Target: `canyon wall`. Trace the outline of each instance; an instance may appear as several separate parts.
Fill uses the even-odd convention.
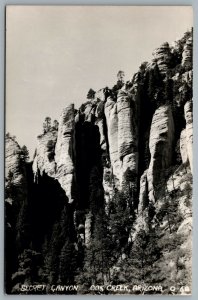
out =
[[[61,256],[64,252],[68,259],[65,263],[70,266],[74,283],[78,279],[82,284],[82,268],[93,270],[89,260],[103,238],[102,233],[106,232],[105,247],[110,243],[107,239],[108,233],[117,252],[111,263],[103,258],[108,267],[102,272],[106,283],[111,276],[117,278],[120,269],[126,262],[131,253],[137,253],[143,233],[152,242],[155,249],[154,232],[158,238],[160,255],[156,258],[148,251],[148,256],[153,257],[152,267],[158,269],[167,290],[167,280],[162,273],[163,268],[172,282],[180,280],[190,288],[191,276],[191,254],[192,208],[191,204],[193,159],[192,147],[193,143],[192,98],[192,33],[188,33],[174,46],[165,43],[154,51],[152,63],[143,63],[129,82],[119,82],[112,88],[102,88],[76,110],[72,104],[64,108],[57,128],[50,127],[37,137],[37,144],[33,162],[27,167],[19,146],[12,137],[6,137],[6,187],[7,191],[6,202],[10,205],[16,201],[18,206],[31,203],[29,209],[34,208],[33,214],[39,206],[39,201],[44,201],[42,208],[46,215],[46,224],[39,236],[39,243],[35,238],[33,215],[28,224],[31,229],[29,245],[35,245],[35,249],[43,258],[41,270],[50,273],[43,280],[59,282],[58,275],[53,273],[54,266],[62,270]],[[135,268],[135,263],[132,256],[129,265]],[[11,187],[17,187],[14,196],[10,191]],[[74,257],[78,260],[77,266],[72,266]],[[99,282],[101,269],[94,280]],[[53,241],[55,235],[59,236],[57,244]],[[52,252],[57,258],[56,262],[52,261]],[[170,248],[169,254],[165,251],[166,246]],[[78,277],[74,271],[76,267],[79,272]],[[14,220],[11,227],[16,225],[18,221]],[[179,260],[181,271],[177,271]],[[174,238],[179,243],[173,245]],[[16,268],[8,272],[17,272]],[[15,273],[17,279],[20,273]],[[52,251],[51,245],[55,245]]]

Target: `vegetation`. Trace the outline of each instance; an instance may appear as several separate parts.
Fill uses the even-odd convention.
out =
[[[43,132],[44,134],[53,130],[56,130],[57,132],[59,124],[57,120],[56,119],[53,121],[53,125],[52,122],[52,121],[50,117],[46,117],[43,124]]]
[[[24,146],[26,145],[22,146],[21,151],[21,157],[24,162],[27,162],[28,161],[30,157],[29,156],[29,152],[26,146]]]
[[[96,92],[92,89],[91,88],[88,92],[87,97],[87,99],[94,99],[95,94]]]
[[[57,294],[98,294],[119,293],[103,288],[109,285],[128,285],[131,294],[171,294],[170,287],[176,286],[175,294],[181,294],[185,287],[191,289],[190,283],[191,275],[190,265],[191,257],[190,233],[191,219],[192,178],[188,162],[183,165],[179,148],[181,130],[185,127],[184,108],[186,101],[192,101],[192,78],[185,79],[192,66],[181,66],[183,46],[192,33],[188,32],[178,43],[177,47],[171,50],[170,64],[166,74],[162,74],[156,60],[151,66],[146,62],[142,63],[138,71],[130,82],[124,83],[124,71],[118,71],[117,82],[112,88],[104,87],[105,102],[109,96],[116,102],[118,93],[124,84],[127,91],[131,94],[131,106],[138,101],[141,120],[138,127],[139,141],[138,150],[138,173],[126,172],[122,188],[118,188],[110,163],[109,153],[101,150],[99,129],[94,120],[85,122],[83,118],[86,107],[96,108],[95,90],[89,89],[87,96],[88,101],[82,104],[79,110],[79,121],[76,125],[75,132],[76,151],[75,156],[76,173],[74,178],[75,200],[70,204],[58,180],[45,174],[39,174],[35,184],[27,146],[19,147],[19,166],[11,168],[7,175],[5,192],[6,200],[6,251],[7,293],[19,293],[19,287],[23,284],[31,285],[42,284],[46,286],[43,294],[52,294],[51,285],[79,285],[78,291],[56,291]],[[139,199],[141,186],[139,186],[141,176],[148,169],[151,156],[149,146],[150,129],[153,115],[156,109],[163,105],[168,105],[172,111],[175,130],[174,149],[172,165],[164,170],[161,182],[154,187],[155,201],[151,200],[149,182],[147,177],[144,188],[145,196],[140,210]],[[46,117],[43,124],[43,136],[49,137],[46,146],[49,161],[53,161],[55,153],[55,142],[51,136],[56,135],[59,125],[57,120],[52,121],[50,117]],[[153,291],[133,290],[135,286],[159,285],[163,288]],[[108,203],[106,203],[103,180],[110,188]],[[15,141],[14,137],[7,133],[6,138]],[[95,290],[89,288],[93,285],[103,287]],[[106,163],[101,158],[105,154]]]

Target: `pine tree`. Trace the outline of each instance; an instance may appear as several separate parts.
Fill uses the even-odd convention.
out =
[[[143,228],[139,231],[132,246],[130,256],[127,262],[128,264],[128,281],[138,285],[141,284],[152,284],[156,277],[155,277],[154,273],[156,273],[156,269],[154,267],[156,263],[160,258],[162,254],[161,253],[161,249],[158,243],[159,238],[158,234],[154,228],[150,228],[149,232],[146,232]]]
[[[74,283],[75,272],[77,268],[76,262],[76,258],[77,254],[73,244],[68,240],[67,239],[61,250],[60,257],[60,262],[59,266],[60,272],[59,271],[60,283],[63,284],[67,284],[69,285]]]
[[[94,99],[94,97],[96,92],[92,89],[90,87],[90,91],[89,89],[87,96],[87,99]]]
[[[43,133],[48,133],[46,132],[50,131],[51,127],[51,118],[50,117],[46,117],[44,122],[43,125]]]
[[[30,157],[29,156],[29,152],[26,146],[24,146],[26,145],[22,146],[21,151],[21,155],[22,161],[27,162],[28,161]]]
[[[28,201],[24,200],[21,206],[17,217],[16,226],[16,242],[17,248],[20,254],[21,250],[22,250],[29,247],[30,245],[30,232],[29,215],[27,202]]]
[[[41,254],[38,252],[31,249],[25,249],[18,257],[18,270],[12,275],[12,279],[13,285],[12,293],[18,293],[19,291],[19,287],[21,284],[25,284],[30,285],[38,284],[39,279],[38,270],[38,266],[40,265],[41,261]],[[30,295],[32,292],[31,290]]]
[[[107,216],[105,215],[105,211],[101,208],[95,216],[93,227],[94,227],[90,244],[85,250],[84,267],[82,271],[84,278],[81,276],[77,276],[78,283],[82,285],[85,292],[88,283],[90,285],[94,284],[103,285],[110,281],[110,267],[112,264],[112,254],[113,246],[108,228]]]
[[[59,122],[55,119],[53,122],[53,126],[51,127],[55,130],[58,130]]]
[[[115,257],[116,255],[120,256],[122,251],[122,248],[126,248],[128,240],[132,227],[135,217],[134,213],[131,210],[131,199],[127,188],[125,187],[123,192],[115,191],[115,192],[114,196],[110,205],[109,225],[112,237],[112,239],[115,244],[114,249],[115,253]]]

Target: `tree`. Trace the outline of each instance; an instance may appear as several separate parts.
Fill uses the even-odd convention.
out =
[[[110,231],[112,236],[112,240],[114,244],[114,249],[112,253],[112,256],[120,256],[123,248],[127,247],[128,239],[130,235],[135,217],[131,210],[131,198],[128,190],[125,186],[124,191],[121,192],[116,190],[110,205],[109,210],[110,211],[109,222]]]
[[[46,117],[44,122],[43,125],[43,132],[46,133],[49,131],[50,131],[51,127],[51,118],[50,117]]]
[[[124,71],[120,71],[122,70],[118,71],[117,76],[118,82],[120,82],[124,83],[124,79],[125,75]]]
[[[68,240],[67,239],[61,250],[60,256],[60,261],[59,265],[60,271],[59,273],[60,279],[61,284],[73,284],[75,275],[75,272],[77,268],[76,261],[77,252],[76,251],[73,244]]]
[[[7,132],[5,136],[6,138],[10,138],[11,136],[9,132]]]
[[[21,155],[22,161],[27,162],[28,161],[30,157],[29,156],[29,152],[26,146],[24,144],[21,149]]]
[[[140,65],[139,70],[141,73],[145,73],[146,69],[148,65],[148,62],[146,61],[144,62]]]
[[[110,281],[110,267],[112,264],[112,257],[113,245],[108,227],[107,217],[104,210],[100,209],[94,217],[93,226],[93,231],[90,245],[86,248],[85,252],[85,256],[83,273],[86,277],[86,280],[91,284],[105,284]],[[82,281],[82,277],[80,280]]]
[[[91,87],[90,90],[89,90],[87,95],[87,99],[94,99],[95,93],[96,93]]]
[[[29,214],[27,200],[25,199],[21,205],[16,222],[16,243],[17,249],[19,253],[24,249],[28,248],[30,244],[30,229]]]
[[[55,119],[53,122],[53,126],[51,127],[55,130],[58,130],[59,122]]]
[[[129,276],[128,282],[133,282],[133,284],[137,284],[148,283],[152,284],[155,277],[153,274],[156,271],[154,267],[155,263],[160,259],[161,255],[161,250],[158,244],[159,237],[158,234],[154,228],[150,228],[149,232],[147,232],[142,228],[137,234],[134,242],[131,249],[130,256],[128,262],[130,271]]]
[[[43,253],[44,261],[41,272],[43,277],[43,279],[46,283],[53,284],[57,284],[61,281],[73,283],[71,282],[74,278],[75,266],[74,262],[76,258],[75,250],[73,246],[74,233],[71,228],[72,226],[70,217],[68,213],[68,207],[65,205],[61,212],[61,216],[55,222],[53,226],[52,231],[51,237],[49,237],[48,242],[46,239],[43,245]],[[69,268],[67,273],[66,273],[66,268]],[[68,273],[70,271],[71,277]]]
[[[19,291],[19,285],[24,284],[30,285],[33,284],[37,284],[38,276],[38,267],[40,263],[41,255],[40,253],[35,251],[31,249],[25,249],[18,257],[18,264],[19,266],[17,272],[16,272],[12,275],[12,279],[13,285],[12,293],[18,293]]]

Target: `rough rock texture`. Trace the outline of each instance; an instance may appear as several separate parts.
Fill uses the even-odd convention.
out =
[[[193,73],[191,69],[190,71],[186,71],[186,72],[182,74],[182,81],[187,83],[188,84],[192,85],[193,75]]]
[[[153,52],[154,59],[155,59],[159,68],[160,72],[165,74],[167,70],[169,67],[170,60],[171,54],[169,45],[166,41],[166,43],[164,43],[158,48]]]
[[[130,97],[125,91],[121,90],[120,89],[118,96],[117,104],[118,124],[118,151],[120,160],[122,160],[127,154],[131,153],[133,147],[135,143],[135,138],[133,133],[134,129],[132,126],[132,120],[131,101]]]
[[[5,168],[5,176],[6,178],[10,177],[14,186],[18,186],[19,187],[24,186],[25,182],[26,182],[24,166],[23,165],[21,157],[21,149],[17,142],[12,138],[6,138],[5,149],[5,163],[6,161]]]
[[[74,156],[74,116],[74,105],[71,105],[64,109],[61,115],[59,122],[59,127],[58,132],[55,130],[51,130],[44,134],[38,137],[38,139],[36,151],[36,155],[33,162],[33,170],[36,177],[39,170],[41,175],[45,172],[49,176],[58,179],[70,202],[72,202],[72,186],[74,178],[74,162],[73,164]]]
[[[167,42],[155,50],[153,59],[151,63],[144,62],[130,81],[97,91],[91,99],[87,99],[77,111],[72,104],[68,106],[62,112],[57,131],[53,127],[38,137],[33,166],[35,181],[33,184],[32,172],[28,176],[30,205],[26,207],[32,212],[31,227],[34,242],[44,261],[45,257],[44,249],[48,251],[47,271],[50,266],[50,260],[55,252],[57,268],[62,268],[65,263],[61,260],[66,252],[66,264],[71,259],[71,272],[76,256],[80,262],[79,273],[84,263],[88,274],[94,269],[94,283],[101,284],[101,277],[108,283],[119,280],[128,281],[127,272],[122,272],[122,277],[113,277],[116,273],[111,270],[129,270],[130,276],[141,276],[136,263],[141,261],[137,255],[142,251],[141,245],[148,245],[145,252],[145,260],[148,265],[144,266],[145,278],[139,278],[139,285],[144,281],[153,284],[152,278],[146,275],[151,268],[159,275],[159,280],[167,287],[179,282],[190,287],[191,271],[192,189],[192,148],[193,138],[192,91],[192,40],[183,39],[170,48]],[[7,187],[11,182],[19,188],[18,199],[24,198],[23,189],[27,190],[24,163],[21,159],[21,149],[13,138],[6,138],[6,167]],[[44,227],[39,234],[40,239],[37,245],[38,229],[36,215],[41,210],[39,228],[42,221],[42,214],[47,210]],[[89,265],[95,263],[89,259],[97,249],[98,246],[100,250],[97,254],[98,263],[89,269]],[[102,265],[103,277],[98,269],[101,260],[107,266]],[[101,259],[100,255],[108,255],[109,251],[114,253],[111,258],[107,257]],[[16,201],[7,195],[7,204]],[[87,274],[80,273],[80,280]],[[54,272],[53,260],[50,272]],[[46,244],[42,244],[47,237]],[[59,274],[55,275],[59,281]],[[108,272],[112,277],[110,281]],[[20,228],[24,227],[19,222]],[[86,254],[86,246],[89,250]],[[155,256],[159,251],[159,257]]]
[[[181,131],[180,140],[180,150],[182,161],[183,163],[187,163],[188,159],[187,147],[186,134],[186,129],[184,129]]]
[[[100,90],[96,92],[95,97],[96,100],[99,100],[104,102],[105,101],[105,97],[104,90],[103,88],[101,89]]]
[[[65,191],[70,203],[72,200],[72,185],[74,178],[74,148],[75,150],[74,141],[74,105],[71,105],[64,109],[60,118],[59,125],[58,136],[56,145],[55,150],[56,172],[56,177]]]
[[[99,103],[96,108],[95,115],[96,119],[95,124],[99,127],[100,137],[100,145],[102,150],[106,151],[107,149],[106,139],[105,135],[105,131],[104,116],[104,102],[99,102]]]
[[[184,46],[182,56],[182,65],[185,66],[191,66],[192,64],[192,38],[190,37],[186,42],[186,44]]]
[[[137,174],[138,164],[138,154],[137,149],[138,145],[137,132],[137,124],[136,120],[137,116],[136,114],[137,112],[135,108],[135,103],[132,98],[131,94],[121,89],[118,94],[117,106],[118,122],[118,150],[119,158],[122,162],[122,175],[125,177],[127,173]]]
[[[138,144],[137,133],[137,128],[135,103],[132,98],[132,94],[123,88],[118,92],[117,100],[117,104],[109,97],[105,105],[105,115],[107,122],[108,135],[109,147],[110,158],[113,170],[113,173],[118,180],[121,185],[126,178],[126,177],[133,173],[136,174],[138,165],[138,157],[137,148]]]
[[[117,107],[117,103],[116,103],[109,97],[105,105],[105,114],[107,123],[108,133],[109,149],[110,159],[112,166],[114,176],[119,179],[120,177],[120,167],[121,163],[119,159],[118,146],[118,120]]]
[[[86,215],[85,224],[85,245],[88,246],[90,245],[91,239],[91,233],[92,217],[92,213],[90,212]]]
[[[37,137],[37,145],[35,155],[36,153],[33,163],[33,168],[35,176],[37,176],[38,169],[42,176],[43,172],[44,172],[50,176],[54,177],[56,172],[56,164],[54,159],[54,155],[55,147],[57,139],[57,131],[55,130],[46,133]]]
[[[177,212],[177,218],[180,217],[180,223],[177,229],[176,236],[182,236],[182,240],[183,242],[180,249],[178,249],[178,255],[175,255],[173,251],[166,255],[168,260],[172,259],[176,268],[177,261],[183,265],[183,269],[178,273],[177,278],[181,280],[181,278],[187,278],[189,287],[191,288],[191,283],[190,279],[192,278],[192,259],[191,255],[192,247],[192,205],[188,205],[191,201],[192,195],[192,175],[191,171],[189,167],[185,167],[181,164],[172,174],[167,181],[166,188],[168,195],[174,194],[174,203],[178,203]],[[164,198],[161,199],[160,198],[156,207],[156,215],[160,211]],[[163,224],[164,228],[168,225],[168,222]],[[173,200],[170,198],[170,205]],[[174,207],[172,210],[174,216]],[[175,272],[173,268],[172,274]]]
[[[148,184],[147,173],[147,169],[143,174],[140,179],[140,184],[139,201],[139,205],[138,207],[139,211],[140,216],[148,205]]]
[[[155,201],[155,187],[159,184],[161,180],[163,175],[163,171],[170,166],[172,159],[172,153],[173,149],[172,148],[174,136],[174,126],[171,108],[167,106],[162,106],[157,109],[154,114],[152,121],[150,133],[149,150],[150,148],[151,158],[150,163],[148,171],[148,178],[149,198],[153,201]]]
[[[192,171],[193,169],[193,122],[192,105],[192,101],[187,101],[184,107],[184,112],[186,123],[186,139],[187,151],[190,164],[191,168]]]

